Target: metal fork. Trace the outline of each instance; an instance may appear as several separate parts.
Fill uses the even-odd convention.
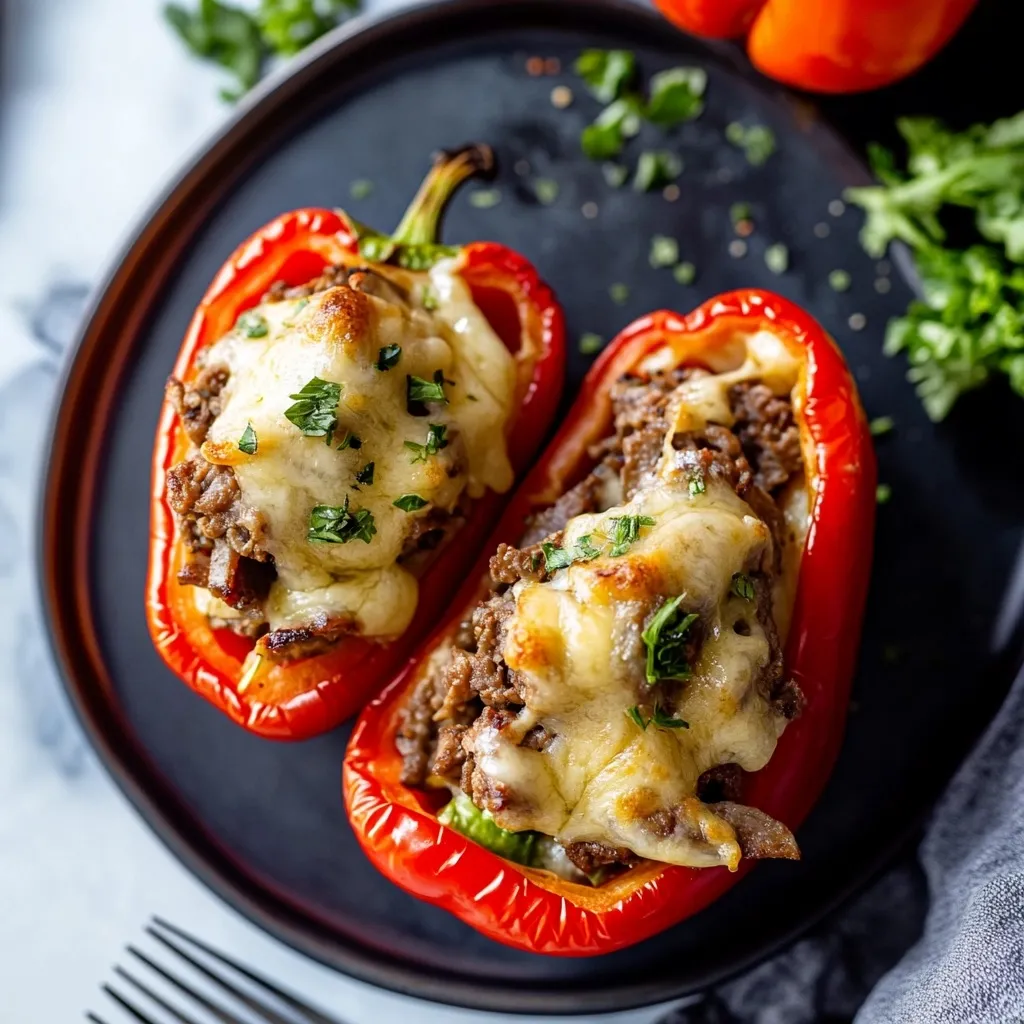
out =
[[[127,952],[145,967],[202,1009],[201,1017],[195,1018],[170,1002],[141,977],[119,965],[114,966],[115,974],[180,1024],[200,1024],[212,1020],[225,1024],[249,1024],[254,1018],[267,1024],[347,1024],[339,1018],[329,1017],[267,979],[165,920],[156,916],[145,930],[147,934],[187,964],[194,971],[227,993],[249,1011],[246,1017],[241,1017],[181,977],[178,972],[161,964],[133,945],[127,945]],[[138,996],[127,997],[124,986],[120,989],[105,983],[101,989],[123,1010],[141,1024],[162,1024],[163,1016],[152,1017],[136,1000]],[[94,1024],[109,1024],[106,1020],[90,1010],[85,1017]],[[246,980],[242,986],[229,979],[234,975]],[[273,1005],[257,993],[273,996]],[[228,968],[232,975],[222,969]]]

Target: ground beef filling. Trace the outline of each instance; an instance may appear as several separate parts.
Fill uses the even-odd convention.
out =
[[[520,579],[546,580],[541,541],[556,543],[571,518],[628,501],[655,472],[665,442],[667,405],[676,386],[704,370],[678,369],[649,378],[625,376],[612,388],[615,434],[594,447],[595,470],[528,522],[520,549],[503,543],[489,561],[495,593],[479,605],[457,635],[448,662],[423,678],[407,702],[396,745],[403,760],[402,781],[413,786],[444,783],[460,787],[481,810],[505,808],[516,796],[476,769],[472,752],[472,728],[475,722],[500,725],[513,719],[524,704],[520,682],[502,659],[505,625],[515,606],[508,588]],[[711,423],[702,431],[676,434],[671,441],[676,450],[696,451],[704,472],[725,479],[769,526],[781,544],[783,519],[775,498],[793,475],[803,472],[799,436],[789,400],[774,395],[764,384],[743,382],[730,388],[729,397],[736,424],[731,428]],[[738,765],[728,764],[709,769],[698,781],[698,796],[734,827],[745,857],[798,856],[794,839],[786,828],[758,810],[740,804],[744,773]],[[784,679],[781,647],[771,610],[771,583],[767,574],[754,574],[755,613],[767,636],[772,655],[756,684],[778,711],[790,719],[801,711],[804,699],[795,683]],[[603,880],[638,863],[631,850],[580,842],[563,845],[568,859],[588,878]],[[521,743],[539,751],[554,738],[540,725],[526,735]],[[649,824],[654,831],[670,832],[677,826],[671,811],[658,811]],[[685,683],[665,684],[665,698],[672,703]],[[702,638],[697,628],[691,637],[690,660],[695,657]]]
[[[200,366],[196,378],[187,384],[171,376],[165,388],[166,400],[173,406],[192,445],[186,459],[169,469],[166,479],[168,501],[175,515],[186,550],[186,560],[177,577],[181,583],[204,588],[235,611],[235,616],[209,616],[212,628],[225,628],[252,639],[266,635],[264,655],[281,662],[320,654],[353,630],[353,621],[320,614],[301,627],[269,630],[264,606],[276,574],[272,556],[264,546],[267,524],[264,514],[244,504],[232,468],[208,462],[199,450],[221,409],[221,394],[231,374],[225,365]],[[372,272],[328,265],[316,279],[298,287],[281,280],[273,283],[260,302],[295,300],[344,284],[392,302],[408,303],[408,297],[387,281]],[[415,520],[399,561],[414,570],[454,533],[464,521],[460,515],[437,509]]]

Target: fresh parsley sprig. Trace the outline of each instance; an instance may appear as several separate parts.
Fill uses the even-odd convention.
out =
[[[683,594],[663,602],[641,635],[647,651],[645,674],[648,684],[652,685],[665,680],[687,680],[690,675],[690,668],[686,656],[686,644],[689,632],[699,616],[694,613],[685,613],[680,611]]]
[[[323,436],[327,444],[331,444],[331,439],[338,422],[337,409],[343,385],[314,376],[299,392],[288,396],[295,401],[284,413],[285,417],[294,424],[307,436]]]
[[[610,521],[614,527],[614,534],[613,545],[609,554],[613,557],[618,557],[625,553],[631,545],[639,539],[641,527],[655,525],[655,519],[645,515],[627,515],[620,517],[613,517]]]
[[[344,544],[354,540],[360,540],[368,544],[377,531],[375,526],[374,517],[370,510],[350,508],[348,496],[342,506],[317,505],[310,511],[307,539],[311,542],[336,543]]]
[[[410,441],[404,441],[404,447],[414,453],[410,461],[413,464],[421,462],[426,462],[428,458],[435,455],[441,450],[447,447],[449,442],[446,438],[447,426],[442,424],[429,423],[426,444]]]

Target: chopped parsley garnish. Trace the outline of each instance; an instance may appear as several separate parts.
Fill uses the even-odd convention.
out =
[[[432,382],[414,375],[407,375],[407,400],[410,404],[414,403],[437,402],[447,403],[444,388],[445,379],[441,370],[436,370]]]
[[[310,513],[307,539],[311,542],[346,543],[357,539],[369,544],[376,531],[372,511],[364,509],[350,509],[348,497],[342,506],[316,505]]]
[[[677,264],[673,269],[673,276],[678,283],[685,285],[689,285],[694,281],[696,274],[696,269],[693,263],[686,261]]]
[[[409,493],[400,496],[394,500],[392,504],[405,512],[410,513],[424,508],[429,502],[417,494]]]
[[[631,138],[639,132],[641,124],[640,111],[640,101],[635,97],[624,97],[615,101],[605,108],[592,124],[585,128],[581,136],[581,146],[585,155],[592,160],[608,160],[620,155],[626,139]]]
[[[617,98],[634,76],[636,65],[634,53],[624,50],[611,50],[589,49],[582,52],[574,64],[574,70],[586,83],[596,98],[606,104]]]
[[[727,141],[743,150],[748,163],[754,166],[763,165],[775,150],[775,134],[765,125],[753,125],[748,128],[737,122],[732,122],[726,128],[725,133]]]
[[[649,89],[650,96],[645,113],[649,121],[663,128],[671,127],[683,122],[693,120],[701,114],[704,108],[703,96],[707,86],[707,75],[703,69],[695,67],[675,67],[655,74],[651,77]]]
[[[599,557],[601,553],[599,549],[592,544],[592,535],[588,534],[580,537],[573,550],[573,557],[574,561],[589,561]]]
[[[355,477],[357,484],[368,485],[372,485],[374,481],[375,462],[371,461],[366,464],[358,473]]]
[[[629,175],[629,168],[622,164],[611,162],[607,162],[602,165],[602,173],[607,184],[613,188],[619,188],[624,184]]]
[[[890,485],[886,483],[881,483],[877,485],[876,492],[876,500],[877,504],[882,505],[887,504],[890,500],[892,496],[892,489]]]
[[[729,211],[731,223],[735,226],[741,222],[746,221],[751,219],[751,209],[748,203],[744,202],[736,202],[731,205]]]
[[[676,180],[683,169],[683,161],[679,156],[668,151],[660,151],[646,150],[640,154],[632,186],[636,191],[645,192],[662,187]]]
[[[383,372],[391,369],[396,366],[400,359],[402,350],[401,346],[394,344],[383,347],[379,349],[377,361],[375,362],[376,369]]]
[[[664,710],[660,704],[656,704],[652,720],[655,726],[662,728],[689,728],[689,723],[683,719],[674,717]]]
[[[404,446],[414,453],[410,463],[426,462],[429,457],[435,455],[449,443],[446,439],[447,425],[430,423],[428,427],[427,440],[425,444],[409,441],[404,441]]]
[[[850,274],[846,271],[841,269],[835,269],[830,272],[828,276],[828,284],[835,292],[845,292],[850,288],[851,282]]]
[[[679,247],[676,239],[668,236],[660,235],[654,235],[651,240],[649,255],[649,262],[652,268],[657,269],[674,266],[679,262]]]
[[[424,285],[421,292],[421,304],[424,310],[431,312],[436,311],[439,307],[439,302],[438,297],[433,288],[428,285]],[[397,346],[390,346],[394,348],[400,348]]]
[[[248,455],[254,455],[257,451],[258,443],[257,436],[250,421],[246,427],[238,442],[238,446],[239,450]]]
[[[566,568],[572,564],[573,558],[569,551],[550,542],[544,542],[541,546],[545,567],[548,572],[553,572],[559,569]]]
[[[891,432],[895,427],[895,422],[893,418],[889,416],[881,416],[871,420],[869,424],[870,433],[874,436],[882,436]]]
[[[499,189],[483,189],[472,192],[469,196],[469,201],[472,206],[479,209],[489,209],[499,204],[501,200],[501,194]]]
[[[678,728],[689,728],[689,724],[685,720],[671,716],[660,704],[656,704],[651,718],[645,719],[638,705],[634,705],[626,711],[627,715],[642,731],[646,731],[649,725],[653,723],[656,727],[673,729]]]
[[[614,303],[621,305],[625,304],[628,300],[630,292],[629,286],[625,283],[617,282],[609,286],[609,295]]]
[[[749,576],[743,573],[736,573],[732,576],[730,589],[733,594],[745,600],[753,600],[755,597],[755,590],[753,582]]]
[[[603,348],[604,341],[603,337],[593,332],[585,332],[580,337],[578,343],[578,348],[581,353],[585,355],[590,355],[595,354]]]
[[[679,608],[684,596],[680,595],[664,602],[641,635],[647,651],[645,676],[648,684],[652,685],[662,680],[684,680],[689,678],[690,670],[686,657],[685,643],[690,629],[699,616],[694,613],[682,613]]]
[[[558,182],[549,178],[538,178],[533,181],[534,193],[538,201],[543,205],[550,205],[555,202],[559,194],[560,188]]]
[[[343,386],[314,376],[298,393],[288,396],[295,401],[284,413],[287,419],[298,427],[306,436],[323,436],[329,445],[337,422],[337,409]]]
[[[655,519],[645,515],[627,515],[620,517],[615,517],[610,520],[615,529],[612,548],[609,554],[613,557],[618,557],[625,553],[633,543],[637,541],[642,527],[655,525]]]
[[[690,476],[688,482],[688,492],[690,497],[695,497],[706,492],[706,484],[704,476],[700,470],[696,470]]]
[[[765,251],[764,258],[766,266],[772,273],[779,274],[783,274],[788,269],[789,263],[789,255],[788,248],[782,243],[776,243],[767,247]]]
[[[350,186],[350,196],[356,200],[361,200],[366,198],[373,192],[373,182],[366,179],[360,179],[352,182]]]
[[[337,450],[344,450],[348,449],[357,450],[362,447],[362,440],[356,435],[350,431],[347,431],[341,443],[337,446]]]
[[[255,310],[250,310],[243,313],[238,317],[235,327],[245,337],[252,339],[264,337],[269,333],[269,326],[265,317]]]

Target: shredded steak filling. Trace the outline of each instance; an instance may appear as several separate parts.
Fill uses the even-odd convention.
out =
[[[180,583],[204,588],[238,613],[233,616],[210,614],[212,628],[225,628],[252,639],[268,633],[265,603],[276,574],[271,554],[263,547],[267,528],[266,517],[258,510],[243,504],[232,468],[209,463],[199,450],[221,409],[221,393],[229,380],[229,369],[224,365],[202,366],[189,384],[172,377],[166,383],[165,396],[177,413],[192,446],[187,458],[167,471],[167,495],[187,551],[187,560],[177,575]],[[277,662],[321,654],[354,628],[352,619],[320,615],[301,627],[277,629],[266,636],[264,654]],[[407,303],[409,299],[392,284],[371,271],[330,264],[315,280],[295,287],[282,280],[273,283],[260,302],[300,299],[344,284],[394,303]],[[437,508],[428,515],[416,519],[400,560],[414,570],[459,529],[465,519]]]
[[[506,809],[517,797],[475,768],[473,753],[474,727],[506,725],[524,705],[516,676],[502,660],[505,624],[515,607],[508,588],[520,579],[546,580],[541,541],[557,543],[571,518],[629,500],[655,473],[668,427],[665,417],[671,394],[681,382],[708,371],[686,368],[646,378],[625,376],[612,387],[615,434],[594,447],[590,454],[599,462],[592,472],[528,522],[519,548],[502,543],[490,561],[490,574],[497,591],[477,607],[454,641],[449,662],[421,681],[407,703],[396,744],[403,759],[402,782],[415,786],[446,783],[459,786],[482,810]],[[733,428],[710,423],[703,431],[675,434],[671,442],[678,451],[693,451],[703,471],[726,480],[782,540],[783,517],[773,497],[802,467],[799,435],[788,399],[777,397],[762,383],[741,383],[730,388],[729,398],[736,422]],[[799,857],[799,853],[790,830],[762,812],[739,803],[745,772],[734,763],[706,770],[698,782],[698,796],[734,827],[744,857]],[[754,572],[755,614],[767,637],[771,655],[756,684],[778,712],[791,719],[801,712],[805,700],[795,682],[784,679],[781,647],[772,614],[770,578]],[[639,862],[634,852],[591,842],[564,843],[565,854],[580,871],[598,882]],[[521,744],[540,751],[555,737],[539,725],[525,735]],[[672,811],[659,811],[649,822],[650,829],[668,834],[679,825]],[[661,686],[670,706],[686,683],[665,684]],[[687,654],[692,662],[703,637],[694,629]]]

